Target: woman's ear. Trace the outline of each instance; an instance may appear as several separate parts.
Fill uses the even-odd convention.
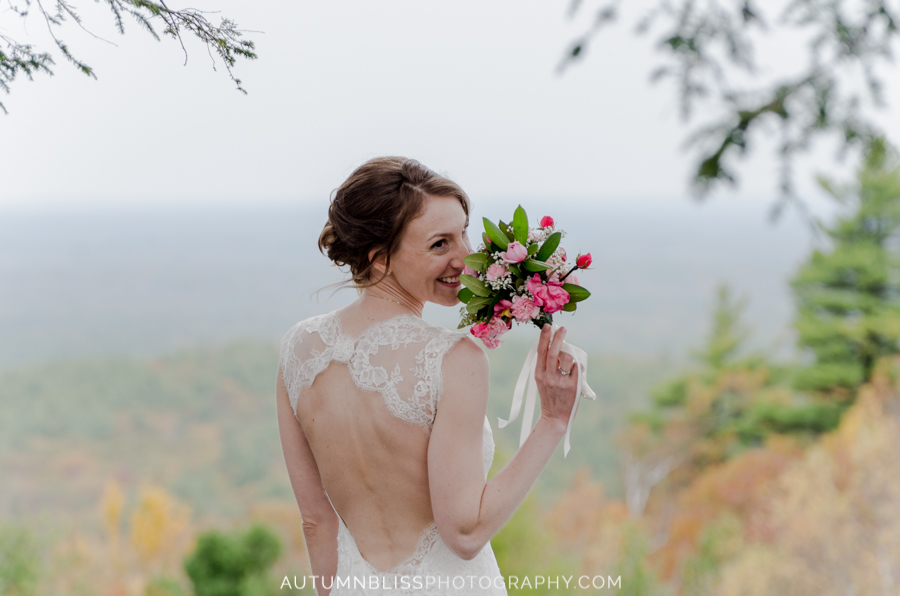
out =
[[[374,269],[381,275],[385,275],[386,269],[386,259],[384,254],[379,254],[376,258],[375,255],[378,249],[372,249],[369,253],[368,257]]]

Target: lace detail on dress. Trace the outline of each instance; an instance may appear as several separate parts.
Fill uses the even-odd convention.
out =
[[[332,361],[345,363],[352,379],[359,388],[380,393],[386,406],[393,415],[410,424],[419,425],[429,436],[443,390],[442,359],[452,346],[467,334],[436,327],[412,315],[402,315],[371,325],[355,340],[344,333],[337,313],[328,313],[299,322],[290,329],[282,341],[280,359],[283,377],[295,416],[299,396]],[[372,596],[389,593],[406,596],[506,596],[506,589],[489,542],[472,560],[462,560],[445,545],[433,521],[423,530],[412,553],[389,571],[381,572],[362,557],[354,538],[339,515],[337,576],[342,583],[333,584],[332,596]],[[489,420],[485,417],[483,435],[483,458],[485,479],[492,464],[495,447]],[[467,583],[463,588],[450,584],[456,578],[488,578],[491,586]],[[403,588],[402,577],[414,580],[410,587]],[[415,583],[417,577],[422,581],[439,581],[439,585]],[[379,586],[394,586],[382,590]]]
[[[302,389],[311,386],[316,376],[327,368],[332,360],[346,363],[355,384],[362,389],[379,392],[391,413],[406,422],[421,426],[429,436],[443,387],[441,368],[443,355],[466,334],[436,327],[413,315],[399,315],[368,327],[356,341],[342,332],[340,318],[333,312],[305,320],[292,327],[282,341],[281,356],[283,374],[291,405],[296,415],[299,396]],[[372,360],[387,348],[394,352],[408,347],[419,348],[414,355],[414,365],[405,370],[396,361],[390,372]],[[407,383],[403,383],[409,374],[413,373]]]

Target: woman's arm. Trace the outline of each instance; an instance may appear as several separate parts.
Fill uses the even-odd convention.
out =
[[[324,578],[332,578],[324,583],[332,586],[337,568],[337,546],[338,518],[324,490],[317,465],[301,426],[293,412],[283,378],[280,365],[277,376],[277,412],[279,431],[286,465],[293,491],[301,513],[303,530],[312,574]],[[321,579],[316,580],[317,593],[321,596],[327,595],[330,591],[321,587]]]
[[[482,459],[483,422],[487,405],[489,374],[487,355],[472,341],[461,341],[444,357],[444,391],[434,423],[428,450],[429,483],[435,522],[442,539],[462,559],[473,559],[508,520],[522,502],[564,435],[569,415],[574,404],[577,382],[575,374],[558,375],[557,367],[572,371],[574,361],[565,353],[561,364],[559,349],[565,336],[565,328],[560,329],[550,342],[549,326],[545,326],[540,337],[535,377],[541,397],[542,415],[526,441],[507,465],[486,483]]]

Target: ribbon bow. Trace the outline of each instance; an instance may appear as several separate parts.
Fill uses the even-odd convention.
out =
[[[519,416],[527,384],[527,393],[520,437],[520,448],[531,432],[537,395],[537,388],[534,378],[537,361],[537,352],[539,340],[537,340],[529,351],[517,381],[514,393],[510,416],[508,420],[498,418],[498,427],[502,429],[515,420]],[[568,454],[570,447],[570,435],[572,424],[576,414],[581,397],[592,400],[596,400],[596,394],[589,386],[586,379],[587,361],[587,354],[581,349],[563,341],[560,351],[570,354],[574,358],[577,368],[577,397],[573,407],[567,425],[564,441],[564,457]],[[551,338],[559,328],[555,323],[551,328]]]

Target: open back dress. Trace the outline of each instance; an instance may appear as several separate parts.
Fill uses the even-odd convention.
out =
[[[280,358],[283,377],[294,413],[303,426],[316,459],[324,488],[340,520],[337,541],[338,565],[331,595],[416,594],[442,596],[470,594],[507,595],[490,542],[472,560],[464,560],[451,551],[441,538],[433,520],[422,529],[415,547],[404,560],[387,570],[380,570],[364,558],[346,522],[366,515],[365,503],[357,503],[357,512],[348,511],[353,500],[343,498],[359,489],[369,491],[394,512],[431,511],[422,491],[410,491],[403,482],[378,484],[377,470],[368,473],[350,465],[322,469],[321,461],[332,461],[338,450],[317,454],[342,440],[357,445],[354,463],[381,449],[402,449],[406,443],[416,446],[406,451],[416,461],[404,468],[400,458],[390,477],[403,479],[406,469],[427,470],[427,444],[443,389],[442,357],[468,334],[435,326],[410,313],[374,323],[352,337],[344,332],[337,311],[305,319],[292,327],[282,341]],[[486,478],[494,456],[494,443],[490,424],[485,416],[483,434],[483,463]],[[297,413],[314,412],[315,424]],[[365,416],[346,416],[348,412],[362,408]],[[392,467],[393,460],[386,459],[374,465]],[[316,403],[303,402],[307,391]],[[318,386],[326,389],[317,391],[316,379],[325,377]]]

